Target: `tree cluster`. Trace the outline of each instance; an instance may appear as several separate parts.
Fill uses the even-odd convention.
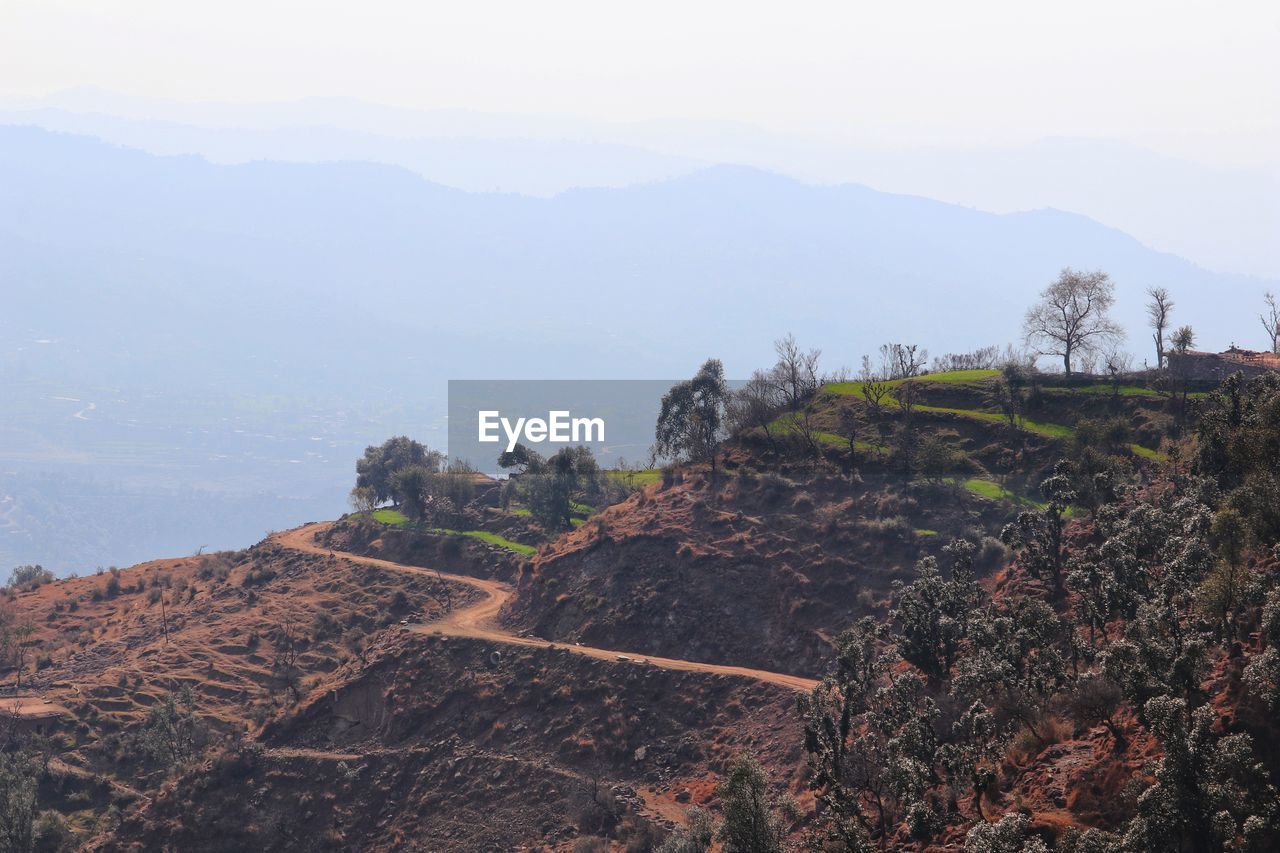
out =
[[[1029,587],[994,600],[972,577],[973,545],[958,539],[944,549],[945,566],[930,556],[920,561],[913,581],[897,584],[888,622],[865,618],[840,636],[832,669],[816,690],[800,699],[810,783],[818,805],[812,848],[856,851],[934,839],[947,824],[971,825],[967,851],[1047,850],[1023,816],[1013,814],[994,822],[983,803],[993,799],[1010,745],[1027,740],[1036,750],[1053,742],[1063,719],[1083,728],[1104,727],[1117,751],[1130,749],[1135,721],[1161,744],[1161,758],[1134,780],[1140,790],[1131,822],[1115,831],[1073,835],[1069,849],[1097,851],[1209,851],[1275,849],[1277,795],[1250,732],[1224,730],[1208,700],[1204,681],[1215,656],[1238,654],[1240,640],[1256,629],[1263,648],[1247,656],[1242,682],[1264,707],[1280,708],[1280,595],[1271,576],[1249,567],[1243,543],[1265,544],[1231,505],[1232,492],[1221,487],[1249,479],[1227,464],[1219,477],[1185,475],[1142,493],[1122,486],[1093,508],[1093,529],[1083,542],[1068,542],[1065,515],[1078,498],[1064,462],[1043,485],[1045,507],[1024,512],[1004,532]],[[1255,447],[1246,436],[1258,423],[1244,416],[1220,440],[1228,447]],[[1236,458],[1204,448],[1208,459]]]
[[[524,446],[518,444],[511,453],[504,453],[499,460],[500,466],[517,471],[504,489],[502,499],[505,506],[518,499],[529,510],[532,517],[547,531],[557,531],[571,527],[575,503],[590,506],[614,502],[623,490],[622,486],[607,476],[600,468],[588,447],[564,447],[547,459]]]
[[[405,436],[390,438],[381,445],[368,447],[357,464],[357,480],[351,494],[351,504],[358,512],[368,512],[389,501],[398,506],[410,519],[444,525],[455,523],[474,496],[475,470],[463,460],[446,461],[444,454]]]

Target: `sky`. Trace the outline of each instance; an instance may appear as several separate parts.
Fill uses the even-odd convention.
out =
[[[1068,5],[1018,2],[754,2],[710,0],[624,4],[591,2],[437,2],[245,0],[194,3],[171,0],[0,0],[0,96],[31,98],[85,85],[137,96],[194,101],[263,102],[315,96],[346,96],[401,107],[567,116],[623,122],[657,119],[725,120],[822,140],[870,146],[982,146],[1016,144],[1050,136],[1088,136],[1124,140],[1165,153],[1219,165],[1275,166],[1280,148],[1280,4],[1258,0],[1202,2],[1130,0],[1083,0]]]

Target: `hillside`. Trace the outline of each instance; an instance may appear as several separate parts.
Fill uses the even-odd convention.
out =
[[[549,198],[461,192],[427,182],[403,169],[366,163],[214,165],[196,157],[158,157],[84,138],[20,127],[0,127],[0,255],[8,310],[0,315],[0,391],[10,403],[0,415],[0,497],[11,497],[26,534],[0,539],[0,554],[14,564],[43,561],[63,572],[246,543],[266,529],[342,511],[349,456],[389,433],[412,432],[441,445],[444,379],[470,377],[670,378],[699,357],[707,322],[736,331],[720,345],[731,375],[746,375],[778,328],[827,342],[830,362],[854,365],[866,348],[910,330],[939,353],[1014,339],[1027,301],[1065,266],[1107,268],[1119,284],[1118,318],[1132,330],[1131,347],[1143,358],[1141,293],[1154,281],[1169,287],[1206,348],[1251,340],[1259,294],[1276,283],[1211,273],[1082,217],[1047,210],[1001,215],[855,186],[813,186],[753,169],[720,167],[649,185],[568,192]],[[183,496],[194,489],[223,507],[202,526],[180,513],[152,526],[148,494]],[[111,515],[81,495],[115,492],[126,511]],[[804,299],[778,298],[798,287]],[[341,358],[328,343],[344,341]]]
[[[735,331],[718,345],[731,376],[745,376],[779,328],[826,343],[829,363],[855,365],[867,349],[910,334],[940,353],[1015,339],[1026,303],[1065,266],[1107,269],[1119,284],[1117,312],[1139,361],[1147,357],[1141,301],[1146,287],[1160,282],[1176,296],[1178,323],[1193,317],[1202,348],[1253,342],[1259,296],[1277,283],[1210,272],[1080,216],[1046,210],[1001,215],[856,185],[816,186],[748,168],[718,167],[651,184],[568,192],[549,198],[454,191],[396,167],[357,162],[212,164],[195,156],[159,157],[82,137],[6,125],[0,128],[0,281],[9,299],[0,319],[0,502],[23,532],[0,535],[0,557],[14,564],[40,562],[65,572],[248,543],[267,530],[342,511],[350,456],[390,433],[409,432],[442,445],[445,379],[469,377],[670,378],[701,357],[707,324]],[[199,514],[156,508],[152,495],[190,506],[193,491],[214,510],[197,525]],[[105,493],[120,512],[103,510]]]
[[[1132,433],[1118,452],[1139,469],[1147,468],[1172,424],[1167,399],[1135,389],[1116,397],[1101,384],[1043,388],[1016,442],[989,400],[995,370],[922,377],[916,382],[921,399],[913,416],[922,432],[939,437],[952,457],[935,482],[902,470],[900,458],[878,443],[900,426],[904,415],[891,405],[863,430],[854,478],[838,472],[844,461],[823,470],[800,454],[778,452],[757,434],[747,449],[728,454],[721,478],[713,484],[706,471],[686,471],[607,510],[542,550],[520,579],[518,595],[506,612],[509,622],[542,636],[717,662],[731,660],[820,676],[832,652],[832,627],[888,612],[893,580],[910,580],[916,562],[958,536],[982,545],[977,568],[984,575],[1002,567],[1009,554],[998,540],[1003,526],[1040,499],[1037,488],[1069,445],[1073,424],[1120,417]],[[821,452],[842,460],[838,413],[850,409],[873,421],[856,383],[828,386],[808,407]]]
[[[1270,506],[1280,380],[1179,388],[1152,374],[1067,379],[1009,368],[823,384],[761,426],[741,429],[708,464],[672,465],[610,507],[584,507],[563,533],[541,529],[523,505],[476,501],[457,516],[477,529],[440,530],[389,508],[274,534],[250,550],[163,561],[11,591],[0,625],[17,646],[11,738],[37,785],[42,843],[98,849],[458,849],[647,850],[680,841],[700,808],[727,819],[733,774],[753,755],[764,809],[789,847],[806,837],[849,838],[834,850],[986,851],[986,832],[1014,839],[1014,850],[1160,851],[1197,831],[1232,850],[1277,838],[1270,808],[1280,756],[1273,726],[1279,524]],[[1202,768],[1187,776],[1178,758],[1194,748]],[[1015,383],[1017,406],[1006,415],[1008,383]],[[1192,797],[1201,778],[1219,787]]]

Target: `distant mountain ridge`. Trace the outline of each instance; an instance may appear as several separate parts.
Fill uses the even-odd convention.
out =
[[[996,215],[916,197],[887,194],[856,185],[813,186],[751,168],[718,166],[670,180],[621,189],[573,190],[548,199],[462,192],[436,185],[398,167],[353,163],[216,166],[194,157],[157,157],[87,139],[26,128],[0,128],[0,173],[7,191],[0,201],[0,237],[12,241],[8,274],[20,268],[39,278],[44,253],[107,253],[93,264],[103,279],[126,278],[134,291],[160,267],[190,278],[181,292],[162,282],[153,286],[194,306],[243,298],[241,308],[321,313],[338,333],[358,332],[373,316],[454,336],[459,326],[485,325],[494,359],[434,357],[448,376],[461,369],[499,370],[504,363],[563,374],[556,361],[529,361],[520,344],[598,346],[608,340],[627,351],[620,362],[605,357],[593,373],[684,370],[711,346],[739,371],[758,363],[773,336],[787,328],[849,362],[887,337],[927,341],[935,349],[957,349],[1016,338],[1022,310],[1062,266],[1106,269],[1119,283],[1118,318],[1130,328],[1133,350],[1144,355],[1143,290],[1154,283],[1169,287],[1178,303],[1175,321],[1192,323],[1206,348],[1251,341],[1260,294],[1276,282],[1212,273],[1082,217],[1052,210]],[[43,299],[22,306],[29,325],[53,330],[75,313]],[[646,316],[663,321],[634,335],[600,334],[606,324]],[[726,340],[689,345],[710,319],[736,330]],[[56,274],[44,287],[69,292],[103,286]]]
[[[267,104],[188,103],[131,98],[87,88],[30,100],[0,100],[0,124],[22,124],[92,136],[158,154],[197,154],[224,165],[266,160],[313,163],[352,160],[403,166],[432,181],[467,190],[549,196],[574,187],[621,187],[670,179],[716,163],[741,163],[821,185],[859,183],[887,192],[915,194],[993,212],[1012,212],[1049,206],[1080,213],[1134,235],[1147,244],[1219,270],[1280,278],[1280,167],[1209,165],[1157,152],[1126,142],[1085,137],[1049,138],[995,147],[882,147],[808,139],[801,133],[780,133],[733,122],[683,121],[602,122],[563,116],[511,115],[460,110],[411,110],[340,98],[315,98]]]
[[[1147,285],[1168,286],[1177,302],[1173,322],[1193,324],[1203,349],[1260,345],[1257,306],[1274,281],[1214,273],[1078,215],[1049,210],[1001,215],[855,185],[815,186],[752,168],[723,166],[627,188],[572,190],[549,198],[466,192],[431,183],[403,167],[360,163],[214,165],[194,155],[160,157],[82,137],[26,127],[0,127],[0,283],[6,306],[0,320],[0,482],[10,468],[32,483],[47,472],[140,490],[201,489],[279,507],[278,515],[248,514],[253,533],[342,511],[353,460],[365,444],[404,432],[443,445],[447,378],[650,378],[689,375],[707,356],[719,356],[735,378],[771,361],[771,341],[787,332],[824,351],[824,366],[851,365],[886,341],[917,342],[937,354],[1016,340],[1026,306],[1063,266],[1106,269],[1118,282],[1117,318],[1125,325],[1138,363],[1151,358],[1142,303]],[[243,540],[193,516],[186,531],[170,524],[165,542],[230,545]],[[88,525],[92,502],[40,507],[40,514]],[[165,551],[145,525],[127,534],[145,554]],[[45,550],[37,540],[13,552],[14,559],[38,562]],[[65,397],[98,404],[86,421],[76,417]]]

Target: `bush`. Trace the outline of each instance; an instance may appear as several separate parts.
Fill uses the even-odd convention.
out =
[[[47,810],[40,813],[32,827],[32,849],[41,853],[57,853],[75,848],[76,837],[66,819],[57,811]]]
[[[1106,726],[1115,740],[1117,750],[1126,749],[1127,741],[1114,719],[1123,699],[1123,694],[1119,685],[1102,674],[1092,674],[1082,677],[1067,695],[1064,703],[1066,711],[1076,722],[1085,727],[1090,727],[1101,724]]]
[[[888,517],[890,518],[871,520],[858,520],[855,524],[856,528],[863,534],[869,537],[875,537],[889,539],[896,541],[906,541],[914,535],[914,528],[906,518],[900,516]]]
[[[1006,564],[1011,556],[1010,549],[998,539],[988,536],[982,536],[980,547],[974,561],[976,570],[980,573],[986,573],[999,568]]]
[[[980,823],[971,829],[965,839],[965,853],[1048,853],[1048,848],[1042,840],[1032,835],[1031,821],[1026,815],[1018,813],[1005,814],[997,823]]]
[[[323,640],[329,637],[338,636],[341,632],[341,627],[339,623],[330,613],[321,611],[315,615],[313,623],[313,635],[316,640]]]
[[[54,573],[37,564],[18,566],[13,569],[7,583],[8,589],[32,589],[55,580]]]

